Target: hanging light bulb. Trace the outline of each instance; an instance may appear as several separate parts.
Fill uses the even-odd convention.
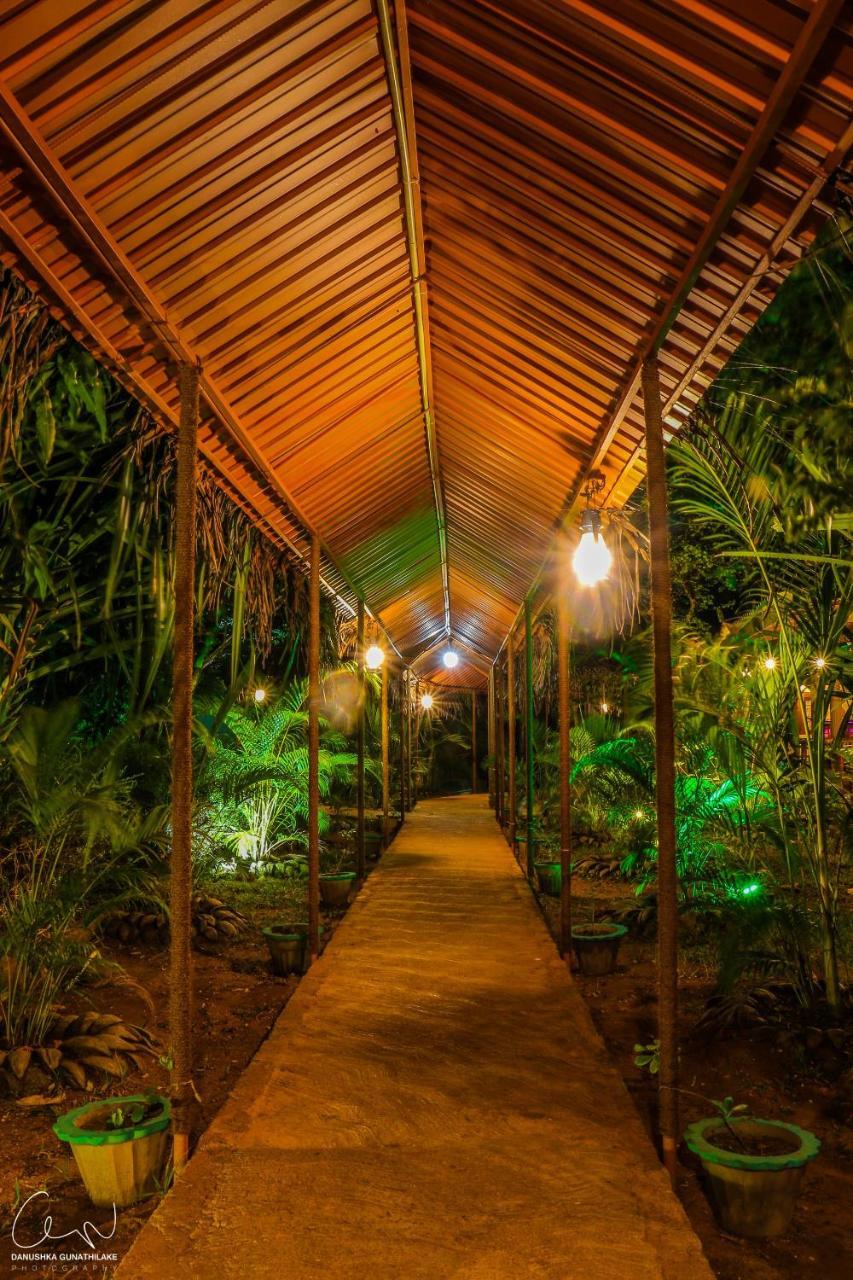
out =
[[[378,645],[373,644],[369,647],[365,654],[365,663],[368,669],[373,670],[377,670],[383,665],[385,658],[384,650]]]
[[[264,702],[267,696],[266,691],[263,687],[260,686],[255,688],[253,696],[256,703],[260,704]]]
[[[458,666],[459,656],[453,648],[448,648],[443,655],[443,661],[445,668],[452,670]]]
[[[421,706],[423,710],[428,711],[432,708],[434,701],[433,696],[429,693],[424,693],[421,698]]]
[[[600,493],[606,480],[601,472],[592,472],[583,491],[588,505],[582,514],[580,525],[581,536],[573,557],[573,566],[577,579],[582,586],[592,587],[606,579],[612,564],[612,556],[601,531],[601,513],[589,505],[594,495]]]

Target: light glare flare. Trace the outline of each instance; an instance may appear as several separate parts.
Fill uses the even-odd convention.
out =
[[[421,700],[421,706],[423,710],[428,711],[432,708],[434,701],[433,696],[428,693],[423,693]]]
[[[612,555],[602,535],[587,529],[582,535],[573,556],[573,568],[578,581],[583,586],[592,587],[607,579],[612,563]]]
[[[374,644],[369,647],[365,654],[365,663],[369,670],[377,670],[383,665],[385,658],[384,650],[379,646]]]
[[[450,670],[457,667],[459,660],[458,654],[452,649],[447,649],[443,655],[443,661],[445,668]]]

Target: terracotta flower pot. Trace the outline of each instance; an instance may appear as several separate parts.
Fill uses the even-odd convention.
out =
[[[96,1206],[122,1208],[137,1202],[158,1191],[167,1150],[171,1111],[169,1099],[160,1096],[135,1095],[127,1098],[112,1098],[86,1104],[61,1116],[52,1127],[59,1140],[69,1143],[89,1197]],[[105,1128],[106,1122],[115,1109],[155,1102],[159,1109],[149,1118],[132,1127],[117,1129]]]
[[[626,926],[605,922],[600,923],[575,925],[572,929],[572,941],[581,972],[587,976],[602,976],[613,972],[616,966],[618,953],[621,941],[627,932]]]
[[[686,1146],[700,1158],[714,1209],[723,1230],[734,1235],[752,1238],[765,1238],[783,1234],[790,1225],[806,1165],[818,1155],[821,1143],[816,1136],[793,1125],[777,1121],[743,1117],[730,1120],[728,1127],[720,1116],[699,1121],[686,1128],[685,1137]],[[738,1149],[731,1130],[741,1138],[745,1149]]]

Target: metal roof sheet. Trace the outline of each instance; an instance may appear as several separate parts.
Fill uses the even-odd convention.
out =
[[[200,446],[226,488],[271,536],[305,554],[310,527],[321,533],[325,583],[351,605],[359,593],[424,679],[480,685],[590,468],[605,470],[608,503],[622,504],[643,474],[639,363],[658,348],[669,428],[676,431],[815,235],[824,216],[821,189],[850,149],[853,102],[851,7],[839,0],[752,0],[750,6],[706,0],[413,0],[397,5],[389,46],[386,0],[64,0],[20,0],[0,6],[0,234],[3,261],[15,265],[162,421],[175,420],[175,359],[201,359],[204,415]],[[439,665],[449,606],[450,627],[466,657],[453,674]],[[418,348],[415,292],[425,325],[427,351]]]

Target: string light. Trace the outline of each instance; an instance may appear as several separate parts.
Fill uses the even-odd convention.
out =
[[[771,671],[775,669],[777,664],[774,655],[768,655],[764,660],[763,664],[766,671]]]
[[[644,816],[644,812],[641,808],[637,808],[634,813],[634,817],[638,820],[642,820]]]
[[[369,670],[377,670],[383,665],[385,658],[384,650],[380,646],[373,644],[367,650],[365,656],[365,663]]]
[[[255,702],[259,704],[264,702],[267,696],[265,688],[258,686],[260,687],[255,688],[253,696]]]
[[[432,708],[434,701],[433,696],[429,693],[424,693],[421,698],[421,706],[423,710],[428,711]]]
[[[826,659],[822,656],[818,656],[812,661],[815,668],[819,670],[823,670],[827,666]]]

